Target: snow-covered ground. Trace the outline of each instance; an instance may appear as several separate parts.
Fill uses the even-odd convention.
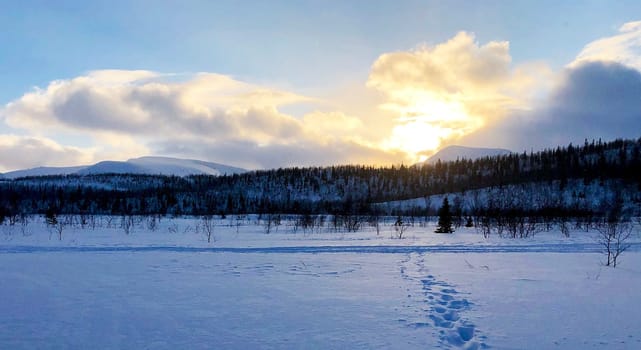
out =
[[[433,234],[434,225],[410,227],[402,239],[391,238],[395,232],[390,224],[382,226],[379,235],[371,226],[358,233],[296,230],[286,222],[266,235],[264,226],[256,224],[255,216],[239,220],[232,216],[216,222],[214,242],[208,243],[200,219],[162,219],[153,232],[147,229],[148,222],[140,221],[127,236],[116,219],[100,218],[98,228],[64,227],[61,240],[38,219],[25,227],[0,225],[0,349],[96,348],[105,349],[135,348],[172,349],[178,348],[263,349],[431,349],[435,348],[556,349],[641,349],[641,240],[636,230],[630,250],[622,254],[617,269],[603,267],[594,232],[574,231],[568,239],[557,232],[542,232],[529,239],[484,238],[473,230],[462,228],[452,235]]]

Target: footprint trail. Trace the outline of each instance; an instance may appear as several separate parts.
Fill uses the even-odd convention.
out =
[[[401,262],[401,274],[403,278],[414,282],[420,286],[420,292],[415,293],[408,292],[409,305],[422,305],[416,312],[412,320],[404,320],[408,326],[417,328],[424,327],[432,329],[439,340],[439,348],[446,349],[484,349],[490,347],[485,343],[486,337],[478,332],[475,325],[464,318],[464,313],[471,308],[471,303],[452,286],[446,282],[438,280],[435,276],[429,274],[426,268],[423,254],[411,253]]]

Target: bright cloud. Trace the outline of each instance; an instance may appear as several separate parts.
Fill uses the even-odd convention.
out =
[[[619,33],[613,36],[603,38],[592,42],[585,46],[582,51],[578,54],[575,61],[570,64],[570,67],[575,67],[583,63],[596,61],[605,62],[615,62],[623,64],[641,71],[641,21],[627,22],[619,28]]]
[[[92,72],[76,78],[51,82],[46,88],[36,89],[11,102],[0,111],[0,115],[6,124],[12,128],[24,130],[38,137],[51,137],[61,132],[89,137],[94,141],[93,152],[96,158],[127,153],[131,156],[173,151],[175,155],[190,156],[198,155],[208,160],[219,161],[224,157],[230,164],[249,167],[270,166],[263,161],[265,154],[257,150],[279,149],[283,151],[282,158],[270,154],[271,166],[315,164],[322,159],[324,164],[341,163],[371,163],[374,158],[385,162],[393,162],[390,153],[376,148],[362,136],[363,124],[361,120],[342,112],[318,111],[298,117],[280,111],[286,105],[316,103],[314,99],[286,91],[245,83],[223,75],[206,73],[198,74],[180,81],[162,74],[146,71],[123,71],[109,70]],[[218,147],[225,149],[231,145],[254,149],[255,153],[239,152],[243,156],[235,159],[214,150]],[[3,159],[1,166],[10,168],[25,165]],[[307,157],[299,149],[312,150],[318,157]],[[334,161],[326,160],[323,154],[334,154]],[[38,159],[32,165],[49,164]],[[198,149],[207,149],[211,154],[203,154]],[[334,150],[354,150],[354,152],[338,152]]]
[[[188,81],[175,83],[164,82],[159,74],[135,71],[99,71],[77,78],[53,82],[45,89],[38,89],[9,104],[3,112],[7,124],[11,127],[43,132],[53,127],[99,132],[108,131],[128,135],[184,134],[222,138],[231,137],[246,137],[249,133],[262,139],[285,138],[299,132],[300,126],[293,117],[280,114],[276,108],[284,104],[308,101],[304,97],[285,92],[270,90],[236,81],[228,77],[214,74],[200,74]]]
[[[9,170],[32,167],[39,164],[47,164],[53,166],[67,166],[71,164],[77,165],[90,163],[93,159],[95,150],[78,148],[78,147],[63,146],[52,140],[47,138],[23,136],[11,135],[0,135],[0,169]]]
[[[503,117],[510,109],[527,107],[526,95],[533,91],[527,87],[536,83],[536,77],[549,72],[545,66],[530,65],[512,68],[509,43],[493,41],[481,46],[477,43],[473,34],[461,32],[447,42],[433,46],[421,46],[412,51],[388,53],[380,56],[373,65],[366,85],[384,93],[389,100],[380,107],[392,112],[398,117],[390,137],[383,141],[382,146],[387,149],[399,149],[407,152],[419,159],[431,154],[444,143],[461,137],[481,128],[490,120]]]

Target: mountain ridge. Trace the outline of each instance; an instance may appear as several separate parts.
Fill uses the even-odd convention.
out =
[[[440,150],[425,161],[428,164],[434,164],[439,160],[442,162],[455,161],[458,159],[465,159],[472,160],[486,157],[490,157],[510,154],[512,151],[506,149],[496,148],[468,147],[467,146],[451,145]]]
[[[38,167],[13,171],[8,172],[0,175],[0,178],[7,179],[14,179],[22,177],[37,176],[60,175],[68,175],[75,174],[80,175],[114,173],[119,174],[130,173],[134,174],[167,175],[183,176],[194,175],[220,175],[242,173],[247,171],[244,169],[227,165],[199,160],[156,156],[143,156],[145,157],[134,158],[123,161],[112,161],[108,160],[85,166],[55,167]]]

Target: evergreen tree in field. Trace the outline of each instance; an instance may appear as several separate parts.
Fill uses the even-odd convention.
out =
[[[46,211],[45,216],[46,224],[49,226],[55,226],[58,222],[57,216],[56,215],[56,211],[53,207],[49,207]]]
[[[438,211],[439,218],[438,221],[438,226],[435,232],[438,233],[453,233],[454,231],[452,225],[452,216],[448,199],[449,198],[445,197],[441,207]]]

